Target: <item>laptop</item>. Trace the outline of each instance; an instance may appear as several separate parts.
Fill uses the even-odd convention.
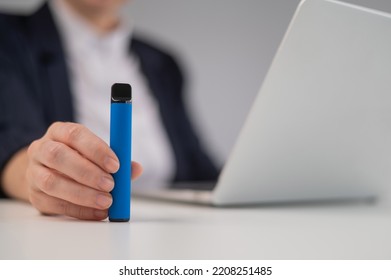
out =
[[[229,157],[212,191],[204,190],[199,184],[198,191],[190,190],[188,185],[180,190],[176,188],[139,188],[133,192],[135,196],[183,201],[219,206],[233,206],[274,203],[367,198],[376,196],[391,185],[391,15],[381,12],[333,0],[305,0],[300,3],[279,48]]]

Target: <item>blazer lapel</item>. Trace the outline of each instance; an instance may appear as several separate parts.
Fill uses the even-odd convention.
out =
[[[73,109],[68,72],[66,65],[64,52],[59,34],[47,3],[45,3],[38,11],[29,18],[30,21],[28,34],[30,34],[29,38],[33,51],[33,58],[37,67],[38,74],[40,82],[40,86],[46,109],[45,116],[49,123],[56,121],[74,121]]]

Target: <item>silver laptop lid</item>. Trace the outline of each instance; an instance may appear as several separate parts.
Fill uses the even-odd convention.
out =
[[[360,197],[374,194],[391,183],[391,18],[388,14],[331,0],[308,0],[301,2],[277,53],[235,146],[221,175],[212,201],[218,205],[300,200]]]

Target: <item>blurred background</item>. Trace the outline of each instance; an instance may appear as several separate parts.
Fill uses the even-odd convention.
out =
[[[203,140],[220,166],[224,163],[229,154],[253,100],[259,89],[296,8],[301,0],[200,0],[194,1],[172,0],[133,0],[123,12],[131,18],[138,33],[176,54],[187,76],[187,94],[186,101],[192,118]],[[43,0],[0,0],[0,9],[25,13],[32,12]],[[344,0],[347,2],[391,13],[391,0]]]

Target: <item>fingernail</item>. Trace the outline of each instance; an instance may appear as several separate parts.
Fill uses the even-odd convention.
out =
[[[106,191],[111,191],[113,189],[114,185],[114,181],[112,177],[110,176],[103,176],[98,186],[103,190]]]
[[[96,199],[96,204],[101,207],[101,208],[106,209],[112,204],[112,198],[108,196],[100,194],[99,194]]]
[[[119,162],[116,160],[110,157],[107,157],[104,162],[104,165],[108,172],[112,173],[116,172],[119,168]]]

